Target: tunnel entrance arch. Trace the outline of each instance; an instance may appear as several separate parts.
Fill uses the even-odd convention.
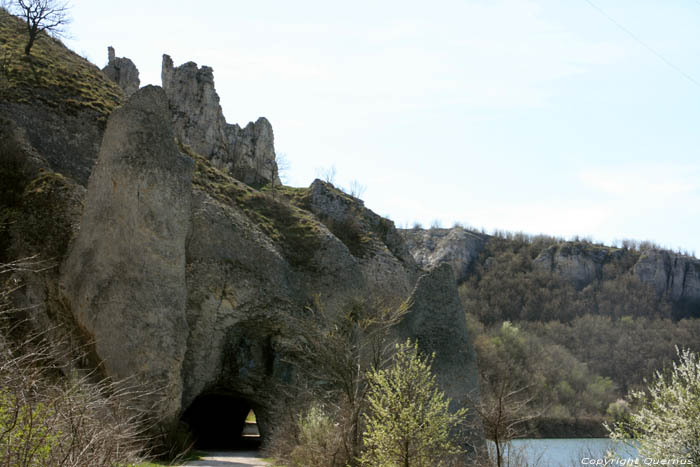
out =
[[[197,397],[183,414],[182,420],[188,425],[193,438],[195,448],[211,450],[244,450],[258,449],[263,441],[256,422],[246,421],[251,411],[255,413],[256,407],[249,400],[223,393],[206,393]]]

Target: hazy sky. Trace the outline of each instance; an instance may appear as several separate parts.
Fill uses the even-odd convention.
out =
[[[107,45],[137,63],[143,84],[160,84],[161,54],[169,53],[177,65],[189,61],[211,66],[227,122],[244,124],[263,115],[273,124],[277,151],[288,159],[287,184],[307,187],[322,168],[336,166],[336,185],[347,186],[355,179],[367,187],[363,197],[368,207],[402,225],[460,222],[471,226],[564,236],[581,235],[608,243],[621,238],[649,239],[668,247],[700,250],[700,0],[573,0],[351,1],[130,1],[73,0],[70,47],[101,67],[107,63]]]

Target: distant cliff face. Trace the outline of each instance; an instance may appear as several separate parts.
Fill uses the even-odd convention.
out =
[[[646,250],[641,256],[639,260],[633,267],[633,273],[643,282],[653,285],[658,294],[666,295],[675,302],[700,303],[700,260],[663,250]]]
[[[678,306],[700,310],[700,260],[664,250],[650,249],[640,253],[618,248],[608,247],[581,242],[562,242],[545,248],[532,260],[532,269],[553,274],[563,278],[572,283],[577,289],[581,289],[603,276],[605,265],[614,262],[631,262],[628,272],[638,278],[642,283],[651,285],[659,296],[665,297]],[[461,228],[451,229],[413,229],[400,231],[418,264],[424,267],[431,267],[442,261],[446,261],[451,264],[459,282],[466,280],[470,275],[469,271],[489,239],[488,235],[467,231]]]

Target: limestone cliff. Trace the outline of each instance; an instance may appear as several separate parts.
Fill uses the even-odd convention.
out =
[[[650,248],[641,252],[583,242],[558,241],[544,248],[533,258],[531,266],[535,270],[555,275],[569,281],[578,289],[582,289],[605,275],[605,266],[611,264],[628,264],[627,271],[643,283],[652,286],[659,296],[669,299],[675,307],[684,309],[681,315],[700,314],[700,260],[673,252]],[[460,227],[451,229],[409,229],[401,231],[417,263],[423,267],[435,266],[442,261],[448,261],[452,266],[459,282],[470,278],[470,269],[491,237],[481,233],[466,231]],[[488,264],[489,258],[482,258]]]
[[[436,374],[440,387],[451,400],[452,407],[471,407],[473,401],[478,401],[480,392],[479,381],[473,377],[478,371],[476,357],[467,331],[466,316],[458,295],[454,273],[449,264],[442,263],[419,278],[409,300],[410,306],[405,317],[396,329],[400,341],[409,338],[418,343],[419,349],[427,355],[435,355],[432,368]],[[467,450],[480,447],[470,444],[482,437],[478,416],[473,408],[468,413],[464,434],[459,438],[467,442]]]
[[[90,178],[79,232],[61,269],[61,281],[65,296],[77,322],[94,340],[96,353],[102,361],[107,374],[120,379],[136,375],[166,390],[161,415],[166,419],[174,419],[179,414],[182,380],[180,372],[187,339],[185,253],[186,238],[189,232],[193,161],[180,153],[175,144],[166,97],[161,88],[149,86],[136,93],[110,116],[97,163]]]
[[[175,68],[172,59],[164,54],[161,74],[163,87],[168,95],[173,113],[173,121],[176,135],[183,142],[192,147],[194,151],[209,159],[217,167],[224,170],[245,183],[257,187],[273,182],[279,184],[274,147],[274,137],[271,125],[264,117],[241,128],[238,124],[228,124],[224,117],[215,88],[212,68],[205,66],[199,67],[192,61]]]
[[[43,113],[44,104],[22,99],[3,101],[0,107],[1,171],[12,183],[1,201],[0,246],[3,260],[36,253],[52,258],[58,266],[32,280],[28,275],[18,299],[34,310],[37,325],[65,324],[79,344],[93,343],[93,355],[105,375],[118,378],[136,374],[163,394],[157,415],[170,426],[205,396],[222,394],[255,409],[264,436],[279,414],[279,388],[294,378],[295,316],[317,301],[334,314],[374,302],[395,306],[413,295],[422,297],[412,314],[433,322],[431,329],[450,329],[447,344],[435,349],[443,362],[466,359],[464,368],[444,367],[464,377],[457,381],[447,374],[439,374],[458,405],[478,382],[465,327],[451,322],[462,314],[453,301],[436,298],[430,306],[430,293],[456,294],[454,281],[431,272],[430,287],[416,287],[424,272],[416,263],[392,222],[368,210],[361,201],[317,179],[309,188],[269,186],[262,192],[253,187],[275,180],[273,132],[265,118],[241,128],[224,122],[210,69],[189,63],[175,69],[166,59],[163,76],[164,88],[146,86],[128,97],[106,76],[125,67],[110,51],[110,64],[103,74],[93,66],[84,82],[101,83],[112,105],[101,107],[104,120],[79,117],[89,130],[85,139],[68,116],[61,127],[65,103],[58,99],[54,112]],[[119,74],[117,81],[130,93],[136,85]],[[77,141],[85,143],[81,153],[72,152]],[[432,305],[443,302],[450,306],[440,311]],[[86,98],[84,106],[100,103]],[[443,355],[454,347],[456,356]],[[25,106],[19,114],[14,105]]]
[[[689,305],[700,303],[700,261],[694,258],[677,254],[667,251],[651,249],[644,252],[633,268],[633,273],[644,282],[653,285],[659,295],[668,295],[671,300]]]
[[[391,221],[379,217],[357,200],[318,180],[308,189],[279,188],[262,193],[212,166],[210,162],[185,145],[175,146],[166,94],[159,87],[142,88],[110,116],[100,154],[89,183],[79,231],[61,268],[62,301],[67,304],[82,329],[95,340],[95,351],[108,375],[119,377],[138,374],[166,389],[165,403],[159,410],[164,420],[174,421],[198,400],[211,394],[226,394],[239,399],[255,409],[264,436],[279,415],[279,388],[294,378],[295,316],[316,300],[333,313],[343,313],[347,306],[375,301],[396,305],[413,294],[415,302],[408,317],[421,323],[401,326],[400,337],[420,337],[426,350],[437,352],[438,376],[459,408],[478,387],[476,368],[454,282],[447,268],[423,276]]]

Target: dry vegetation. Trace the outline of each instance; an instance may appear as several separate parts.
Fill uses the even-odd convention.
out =
[[[30,57],[24,54],[26,35],[21,21],[0,8],[0,99],[9,102],[40,102],[48,106],[58,108],[70,114],[80,110],[89,109],[96,112],[99,118],[105,120],[114,108],[119,105],[123,98],[123,93],[119,87],[108,79],[95,65],[67,49],[57,40],[44,33],[39,34]]]
[[[152,438],[149,432],[151,425],[145,411],[136,410],[142,399],[152,396],[128,381],[115,382],[98,378],[94,372],[81,369],[82,352],[68,344],[69,340],[55,339],[62,331],[56,328],[37,332],[27,316],[27,311],[13,307],[11,297],[21,287],[17,274],[31,274],[40,272],[47,265],[33,258],[0,265],[0,398],[0,465],[9,467],[100,466],[129,465],[140,460]]]

